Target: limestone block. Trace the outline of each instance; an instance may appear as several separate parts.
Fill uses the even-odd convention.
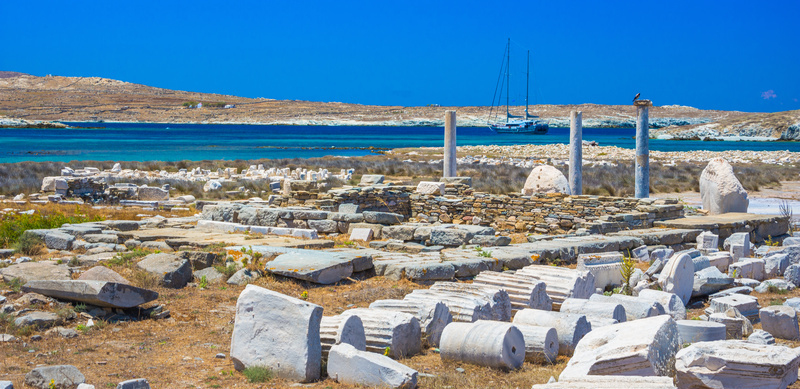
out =
[[[686,309],[679,297],[672,293],[649,289],[646,289],[639,292],[638,298],[652,301],[660,303],[663,307],[666,313],[670,315],[675,320],[682,320],[686,318]]]
[[[137,267],[146,271],[158,277],[160,285],[170,288],[183,288],[192,278],[192,269],[190,261],[171,254],[161,253],[146,255],[142,260],[137,263]]]
[[[370,304],[369,308],[374,309],[383,309],[403,312],[414,315],[420,321],[422,340],[423,344],[432,347],[438,347],[440,341],[441,333],[447,325],[453,321],[453,318],[448,307],[443,302],[429,302],[402,300],[378,300]]]
[[[531,389],[614,389],[625,388],[648,389],[676,389],[672,377],[651,377],[619,376],[615,375],[613,376],[592,376],[564,378],[556,382],[551,382],[544,384],[533,385]]]
[[[513,321],[514,324],[520,324],[555,328],[559,341],[559,354],[568,356],[573,354],[576,346],[583,337],[593,329],[584,315],[529,309],[523,309],[515,314]]]
[[[340,383],[350,385],[370,387],[381,387],[411,389],[415,388],[417,383],[417,372],[410,368],[383,355],[358,350],[350,344],[344,343],[332,347],[328,357],[327,368],[328,376]]]
[[[517,271],[516,274],[531,277],[543,282],[547,285],[546,292],[553,302],[553,309],[558,309],[563,301],[567,298],[579,298],[588,299],[595,291],[595,287],[594,276],[588,272],[582,272],[572,269],[543,265],[529,265]]]
[[[772,345],[776,344],[774,337],[768,332],[760,329],[754,331],[747,339],[748,342],[756,344],[768,345]]]
[[[435,182],[423,181],[418,184],[416,189],[416,193],[427,195],[444,195],[445,189],[446,184],[442,182]]]
[[[214,191],[222,189],[222,184],[217,180],[210,180],[204,184],[203,189],[204,192]]]
[[[5,282],[9,283],[16,279],[22,282],[26,282],[34,280],[67,280],[71,279],[71,270],[66,266],[61,266],[50,263],[34,262],[26,262],[3,268],[0,268],[0,274]]]
[[[322,307],[263,288],[248,284],[237,300],[235,321],[232,335],[230,356],[236,369],[240,371],[250,366],[264,366],[270,368],[277,376],[308,383],[319,378],[321,362],[320,324],[322,316]]]
[[[67,251],[72,249],[72,245],[76,238],[72,235],[68,234],[55,230],[47,233],[44,237],[44,243],[48,249],[57,250],[65,250]]]
[[[433,228],[431,231],[430,242],[432,245],[451,246],[460,246],[468,243],[473,238],[474,234],[466,230],[454,228]]]
[[[635,248],[631,251],[632,255],[641,262],[649,262],[650,260],[650,255],[647,246],[640,246],[636,248]]]
[[[355,241],[363,241],[368,242],[373,239],[373,230],[369,228],[354,228],[350,235],[350,240]]]
[[[660,303],[651,299],[615,294],[608,296],[596,294],[589,297],[589,302],[598,302],[618,304],[622,305],[625,309],[627,321],[630,321],[664,314],[667,312]]]
[[[74,388],[85,382],[85,377],[75,366],[69,365],[55,365],[53,366],[44,366],[35,368],[25,375],[25,385],[40,389],[49,389],[51,382],[57,389],[69,389]]]
[[[336,315],[338,316],[323,316],[320,323],[320,340],[323,360],[328,358],[329,351],[333,346],[344,343],[348,344],[359,350],[366,351],[366,337],[361,319],[357,316],[352,315],[346,316]]]
[[[165,201],[169,200],[169,191],[160,188],[143,186],[138,188],[138,200],[143,201]]]
[[[472,322],[483,319],[492,320],[494,313],[492,309],[494,302],[485,296],[453,293],[445,291],[436,291],[425,289],[421,290],[415,290],[405,296],[404,300],[413,302],[430,303],[442,303],[446,305],[452,316],[453,321],[466,322]]]
[[[790,264],[789,260],[789,256],[786,254],[777,253],[764,258],[765,262],[765,277],[770,278],[774,278],[783,276],[783,275]]]
[[[389,356],[396,359],[408,357],[418,354],[421,350],[421,330],[419,320],[413,315],[401,312],[378,309],[356,308],[342,312],[341,316],[358,316],[362,321],[366,338],[366,350],[373,353],[384,354],[389,346]]]
[[[784,279],[788,282],[796,286],[800,286],[800,264],[790,264],[784,273]]]
[[[796,340],[800,339],[800,327],[798,324],[797,312],[793,308],[785,306],[772,306],[763,308],[759,311],[759,315],[763,330],[768,332],[776,338],[791,340]]]
[[[561,374],[560,379],[593,375],[673,376],[674,372],[674,358],[681,346],[677,326],[674,320],[666,315],[652,317],[608,326],[593,330],[580,341],[575,350],[574,354]]]
[[[271,273],[307,281],[319,284],[332,284],[352,275],[353,271],[353,257],[350,255],[320,251],[304,250],[299,252],[290,252],[280,255],[270,262],[266,264],[265,270]]]
[[[443,331],[440,344],[441,359],[446,360],[469,363],[477,365],[509,370],[520,368],[525,360],[525,342],[523,334],[513,324],[493,321],[479,321],[474,323],[450,323]]]
[[[733,263],[729,266],[728,273],[731,276],[735,278],[748,278],[760,281],[765,279],[765,259],[747,258],[749,259],[743,259],[738,262]]]
[[[757,318],[759,314],[759,308],[758,301],[756,297],[738,294],[713,299],[710,301],[709,308],[705,309],[706,314],[719,313],[724,313],[730,308],[735,308],[743,315],[749,318]]]
[[[474,296],[485,298],[490,301],[490,308],[492,312],[491,320],[504,321],[510,321],[512,313],[510,299],[508,293],[504,290],[493,287],[453,282],[447,282],[437,281],[428,290],[435,291],[448,292],[453,294]]]
[[[383,238],[388,239],[394,239],[404,241],[409,241],[414,239],[414,232],[417,227],[408,225],[397,225],[395,226],[387,226],[382,229],[382,234]]]
[[[334,233],[338,231],[338,223],[333,220],[308,220],[308,224],[309,228],[322,233]]]
[[[586,299],[567,298],[562,304],[559,312],[586,315],[587,317],[595,317],[615,320],[618,322],[622,322],[626,321],[626,313],[625,309],[621,304],[610,302],[593,302]]]
[[[696,237],[697,243],[697,249],[702,251],[703,250],[718,250],[719,246],[719,236],[708,231],[704,231]]]
[[[749,202],[746,191],[734,174],[732,166],[724,158],[713,158],[700,175],[700,190],[703,209],[708,211],[713,215],[734,212],[747,212]]]
[[[685,306],[691,297],[694,281],[694,265],[690,255],[677,253],[669,260],[659,278],[660,283],[663,291],[676,294],[683,302]]]
[[[736,308],[730,308],[724,312],[710,314],[708,321],[724,324],[726,327],[726,331],[727,339],[739,340],[743,337],[749,336],[754,331],[753,326],[750,320],[739,312]]]
[[[479,285],[498,288],[504,290],[508,293],[511,302],[512,314],[522,309],[530,308],[550,311],[552,308],[552,301],[547,294],[547,285],[543,282],[535,278],[519,274],[512,274],[503,272],[487,271],[483,271],[476,276],[473,280],[473,285]]]
[[[159,297],[157,292],[125,284],[103,281],[65,280],[34,280],[26,283],[23,287],[23,291],[37,293],[64,300],[76,301],[102,307],[117,308],[131,308],[154,300]]]
[[[373,185],[382,184],[384,181],[384,175],[363,175],[361,178],[359,185],[362,186],[369,186]]]
[[[722,272],[727,272],[729,266],[733,261],[733,259],[729,252],[723,251],[709,254],[709,265],[715,267]]]
[[[800,361],[800,351],[782,346],[768,346],[740,341],[720,341],[695,343],[679,351],[675,357],[676,378],[679,388],[735,388],[739,389],[774,388],[785,388],[797,380]]]
[[[555,167],[548,165],[540,165],[533,169],[526,180],[522,192],[523,196],[530,196],[535,193],[558,193],[571,194],[568,181],[564,174]]]
[[[364,211],[363,213],[364,219],[366,223],[371,223],[385,225],[393,225],[402,223],[405,218],[401,215],[396,213]]]
[[[704,296],[712,294],[724,289],[731,287],[734,283],[734,279],[724,274],[717,267],[709,267],[695,273],[693,285],[692,296]]]
[[[452,263],[442,262],[438,261],[425,261],[415,262],[393,263],[388,265],[384,271],[384,276],[391,280],[410,279],[408,280],[416,281],[452,280],[455,275],[455,269]]]
[[[726,340],[726,325],[720,323],[707,321],[695,320],[678,320],[676,322],[678,331],[680,334],[682,344],[691,343],[711,341],[722,340]]]
[[[595,282],[595,288],[605,289],[611,286],[620,286],[624,281],[621,272],[623,256],[620,252],[613,252],[609,253],[585,254],[578,254],[577,265],[577,271],[588,271],[594,276]]]

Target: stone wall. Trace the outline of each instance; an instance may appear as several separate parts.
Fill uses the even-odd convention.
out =
[[[683,207],[674,200],[639,199],[602,196],[571,196],[560,194],[535,194],[527,197],[520,194],[497,195],[475,192],[466,184],[447,184],[444,195],[424,195],[415,193],[415,186],[376,186],[335,190],[325,193],[293,192],[290,197],[281,196],[273,198],[272,206],[308,206],[335,212],[340,204],[358,204],[362,211],[396,212],[411,221],[421,221],[488,226],[500,231],[548,234],[561,234],[585,229],[592,233],[606,233],[635,228],[651,228],[654,222],[683,217]]]

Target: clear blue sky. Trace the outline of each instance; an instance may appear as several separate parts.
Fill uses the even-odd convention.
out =
[[[512,38],[512,96],[521,103],[524,91],[524,50],[533,51],[532,102],[556,104],[629,104],[638,91],[658,105],[677,104],[709,109],[756,111],[780,111],[800,108],[800,0],[772,1],[526,1],[512,2],[484,1],[262,1],[64,1],[0,0],[1,69],[38,75],[97,76],[173,89],[257,97],[390,105],[490,105],[507,38]]]

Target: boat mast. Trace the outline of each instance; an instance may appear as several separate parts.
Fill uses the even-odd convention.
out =
[[[506,83],[507,89],[507,105],[506,103],[507,110],[507,114],[506,123],[510,122],[509,121],[509,83],[510,79],[509,74],[510,65],[509,67],[510,61],[510,38],[508,38],[507,51],[507,72],[506,70],[507,79]]]
[[[526,105],[525,112],[525,120],[529,119],[528,118],[528,102],[529,82],[529,56],[530,52],[528,49],[527,55],[527,59],[526,78],[526,97],[525,101]]]

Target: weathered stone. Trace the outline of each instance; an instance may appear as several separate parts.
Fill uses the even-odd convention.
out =
[[[612,376],[592,376],[563,378],[556,382],[549,382],[545,384],[541,384],[533,385],[531,389],[614,389],[625,388],[648,389],[676,389],[672,377],[643,377],[614,375]]]
[[[784,278],[786,281],[791,283],[797,287],[800,286],[800,264],[790,264],[784,273]]]
[[[217,254],[212,252],[196,251],[180,251],[176,254],[181,258],[188,259],[191,263],[193,270],[201,270],[206,268],[211,267],[218,258]]]
[[[103,281],[112,282],[120,284],[130,284],[130,282],[113,270],[107,267],[103,266],[95,266],[84,272],[78,277],[78,280],[83,281]]]
[[[719,247],[719,236],[708,231],[704,231],[704,232],[697,236],[697,250],[717,250]]]
[[[220,272],[211,266],[206,268],[193,272],[193,278],[198,283],[202,281],[203,279],[210,284],[226,281],[225,275]]]
[[[27,262],[0,269],[0,273],[7,284],[14,279],[18,279],[23,283],[34,280],[67,280],[71,279],[71,272],[67,266],[54,265],[50,263],[34,262]]]
[[[612,302],[593,302],[587,299],[583,299],[567,298],[562,304],[560,308],[560,312],[566,313],[586,315],[588,317],[595,317],[615,320],[618,322],[626,322],[626,316],[625,309],[621,304]]]
[[[350,235],[350,240],[355,241],[359,241],[357,240],[368,242],[373,239],[373,230],[369,228],[354,228]]]
[[[493,321],[478,321],[474,323],[451,323],[444,330],[442,335],[439,349],[443,360],[455,361],[508,370],[520,368],[525,360],[525,341],[522,333],[513,324]]]
[[[378,309],[357,308],[344,311],[340,316],[358,316],[362,321],[366,338],[366,350],[374,353],[385,354],[387,347],[390,358],[401,358],[413,356],[421,351],[421,332],[419,320],[413,315],[401,312]]]
[[[425,195],[445,195],[445,183],[440,182],[436,182],[422,181],[417,185],[416,192],[417,193]]]
[[[474,235],[470,232],[466,230],[454,228],[435,228],[431,230],[430,241],[432,245],[453,246],[467,245]]]
[[[48,296],[64,300],[77,301],[97,306],[115,308],[131,308],[155,300],[159,293],[126,284],[103,281],[63,280],[34,280],[26,283],[23,287],[23,291],[39,293]]]
[[[483,271],[476,276],[473,281],[473,285],[480,285],[498,288],[504,290],[508,293],[513,313],[526,308],[530,308],[544,310],[548,311],[552,309],[552,301],[547,294],[546,284],[536,278],[519,274],[511,274],[503,272]]]
[[[593,330],[580,341],[575,350],[574,354],[561,374],[560,378],[580,377],[588,375],[625,375],[648,376],[671,376],[674,372],[674,358],[681,345],[676,323],[671,317],[664,315],[612,325]]]
[[[28,326],[33,326],[40,329],[52,327],[62,322],[60,317],[54,313],[38,311],[29,311],[23,315],[17,317],[14,321],[14,325],[20,328]]]
[[[700,190],[703,209],[708,211],[713,215],[732,212],[746,212],[749,204],[747,193],[735,175],[732,167],[724,158],[713,158],[708,164],[701,174],[700,181]]]
[[[786,254],[777,253],[769,256],[765,258],[765,276],[768,278],[773,278],[782,276],[790,264],[789,261],[789,256]]]
[[[25,384],[32,387],[40,389],[47,389],[53,387],[60,389],[73,389],[85,382],[85,377],[75,366],[67,365],[49,366],[37,367],[25,375]]]
[[[268,367],[280,377],[305,382],[319,379],[321,364],[320,322],[322,317],[322,307],[253,285],[247,285],[237,300],[236,314],[231,343],[230,356],[236,369],[240,371],[248,367],[257,366]]]
[[[790,291],[795,289],[795,285],[783,279],[774,279],[770,280],[766,280],[760,283],[754,290],[759,293],[767,293],[771,291],[775,291],[779,292],[784,291]]]
[[[45,335],[52,336],[57,336],[65,338],[74,338],[79,336],[78,332],[71,328],[60,327],[56,327],[46,331]]]
[[[619,294],[614,294],[610,296],[595,294],[589,297],[589,302],[599,302],[621,304],[625,309],[626,316],[628,321],[636,320],[659,315],[666,313],[665,308],[658,302],[653,299],[649,299],[623,295]]]
[[[305,250],[301,252],[291,252],[280,255],[272,261],[267,263],[265,270],[272,273],[288,277],[295,278],[320,284],[332,284],[351,276],[353,272],[353,257],[345,254],[317,251]]]
[[[511,321],[511,305],[509,296],[506,291],[497,288],[463,283],[449,282],[443,282],[439,281],[434,283],[429,289],[429,291],[450,293],[457,295],[474,296],[484,298],[490,302],[490,309],[492,313],[491,320],[504,321]]]
[[[407,279],[415,281],[453,280],[455,273],[455,268],[451,263],[435,261],[423,261],[417,262],[396,263],[390,264],[385,268],[384,275],[387,279],[394,280]]]
[[[740,341],[720,341],[695,343],[679,351],[675,357],[676,378],[679,388],[735,388],[739,389],[758,388],[785,388],[797,380],[800,361],[800,351],[782,346],[768,346]]]
[[[0,381],[0,389],[14,389],[13,384],[11,381]]]
[[[623,255],[618,252],[609,252],[611,253],[579,254],[578,256],[577,271],[588,271],[594,276],[596,288],[605,289],[612,286],[620,286],[624,281],[621,274]]]
[[[322,233],[334,233],[338,231],[338,223],[333,220],[308,220],[308,227]]]
[[[726,339],[726,327],[724,324],[713,322],[697,320],[677,320],[676,322],[678,331],[680,334],[682,344],[701,342],[709,341],[724,340]]]
[[[344,343],[332,347],[328,356],[327,369],[327,375],[342,384],[371,387],[381,387],[411,389],[415,388],[417,383],[417,372],[410,368],[383,355],[358,350],[349,344]]]
[[[746,340],[750,343],[765,345],[772,345],[777,344],[772,334],[764,330],[758,329],[753,332]]]
[[[352,315],[346,316],[337,315],[337,316],[323,316],[320,323],[320,336],[322,355],[322,359],[327,359],[330,350],[333,346],[344,343],[349,344],[358,350],[366,351],[366,337],[361,319],[357,316]]]
[[[245,268],[239,270],[230,277],[226,282],[227,283],[233,285],[240,285],[238,286],[246,285],[252,282],[261,277],[261,273]]]
[[[134,379],[128,380],[121,382],[117,385],[116,389],[150,389],[149,382],[145,379],[141,378],[139,379]]]
[[[683,302],[685,306],[691,297],[693,289],[694,277],[694,265],[690,255],[676,253],[669,261],[666,265],[659,278],[660,283],[663,291],[676,294]]]
[[[728,288],[733,285],[734,279],[724,274],[717,267],[708,267],[695,273],[693,285],[692,296],[704,296],[712,294],[724,289]]]
[[[394,239],[404,241],[414,240],[414,232],[417,227],[406,225],[397,225],[395,226],[387,226],[382,229],[382,234],[383,238],[388,239]]]
[[[525,360],[534,363],[555,363],[558,354],[559,346],[558,338],[556,329],[551,327],[546,327],[526,325],[518,323],[513,324],[522,333],[525,343]]]
[[[169,198],[169,192],[163,189],[154,187],[143,186],[138,188],[138,200],[143,201],[167,201]]]
[[[160,285],[170,288],[183,288],[192,278],[192,267],[190,261],[170,254],[162,253],[146,255],[142,260],[137,263],[137,267],[150,273],[158,277]]]
[[[686,308],[683,303],[677,295],[671,293],[649,289],[640,291],[638,297],[642,299],[648,300],[660,303],[663,307],[666,313],[670,315],[675,320],[682,320],[686,318]]]
[[[743,259],[738,262],[732,263],[729,267],[728,274],[735,278],[748,278],[760,281],[765,279],[765,259],[748,258],[750,259]]]
[[[733,262],[733,259],[729,252],[721,251],[723,252],[709,253],[709,265],[715,267],[722,272],[727,272],[730,264]]]
[[[59,250],[71,250],[73,242],[75,241],[75,237],[69,234],[64,233],[59,231],[53,231],[47,233],[44,237],[44,243],[48,249]]]
[[[546,292],[553,302],[553,309],[558,309],[563,301],[567,298],[579,298],[588,299],[595,291],[594,276],[587,272],[582,272],[572,269],[543,265],[529,265],[517,271],[516,274],[535,278],[539,281],[543,282],[547,285]]]
[[[511,242],[511,238],[506,236],[477,235],[476,235],[470,240],[469,244],[474,244],[486,247],[491,247],[508,246]]]
[[[771,306],[760,309],[759,314],[763,330],[768,332],[777,338],[791,340],[796,340],[800,339],[800,329],[796,312],[793,308],[785,306]]]
[[[362,175],[359,185],[364,186],[369,186],[373,185],[382,184],[384,181],[384,175]]]
[[[530,196],[535,193],[559,193],[570,194],[569,182],[562,172],[550,165],[541,165],[534,168],[526,179],[522,192],[523,196]]]
[[[108,234],[103,233],[99,234],[86,234],[83,238],[86,242],[93,243],[104,243],[117,244],[119,237],[115,234]]]
[[[441,334],[445,327],[453,321],[453,317],[447,305],[441,302],[431,302],[400,300],[378,300],[370,304],[369,308],[374,309],[382,309],[402,312],[414,315],[420,321],[421,333],[423,344],[432,347],[438,347],[439,345]]]
[[[364,211],[363,213],[364,219],[366,223],[372,223],[386,225],[393,225],[402,223],[405,218],[401,215],[396,213]]]
[[[705,311],[707,314],[718,313],[724,313],[730,308],[735,308],[742,314],[747,317],[751,317],[755,319],[759,314],[759,307],[757,298],[755,297],[744,295],[736,294],[730,296],[712,299],[709,306]]]
[[[726,331],[727,339],[739,340],[743,337],[749,336],[753,331],[753,326],[750,320],[739,312],[739,310],[735,308],[728,308],[725,312],[719,313],[713,313],[709,315],[709,321],[724,324],[726,327]]]
[[[573,354],[575,348],[583,337],[592,330],[591,326],[584,315],[545,311],[530,309],[523,309],[515,314],[513,321],[514,324],[520,324],[555,328],[559,341],[559,354],[568,356]]]

